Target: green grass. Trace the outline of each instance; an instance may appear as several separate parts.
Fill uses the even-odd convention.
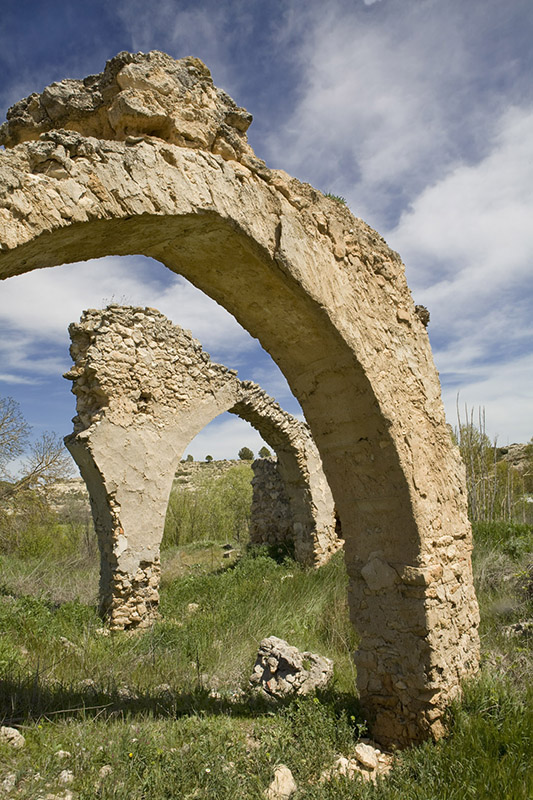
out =
[[[337,202],[338,204],[347,206],[347,202],[346,199],[342,196],[337,195],[327,192],[324,196]]]
[[[476,525],[474,568],[482,616],[482,671],[466,688],[463,700],[450,708],[448,737],[436,745],[428,743],[400,754],[392,774],[375,786],[342,778],[329,783],[319,783],[320,775],[340,753],[348,756],[365,726],[355,697],[355,673],[350,655],[357,645],[346,606],[346,576],[341,552],[319,571],[306,571],[288,557],[280,563],[263,548],[247,553],[244,541],[235,542],[237,556],[225,560],[219,540],[167,545],[162,557],[161,619],[148,631],[107,633],[96,614],[97,557],[81,534],[76,547],[39,556],[14,548],[1,558],[3,587],[0,596],[0,720],[17,726],[26,735],[27,747],[16,751],[0,744],[0,784],[8,775],[15,784],[8,796],[30,800],[71,789],[78,800],[94,798],[134,800],[175,798],[262,799],[278,763],[289,766],[299,787],[292,799],[457,800],[475,798],[525,800],[533,796],[533,661],[530,639],[504,636],[504,627],[533,616],[532,536],[529,527],[504,524]],[[336,679],[326,693],[274,706],[253,696],[246,687],[260,639],[272,634],[334,659]],[[65,768],[74,771],[73,784],[61,788],[58,777]],[[103,766],[112,768],[106,778],[99,775]],[[60,760],[56,753],[61,750],[72,754]]]

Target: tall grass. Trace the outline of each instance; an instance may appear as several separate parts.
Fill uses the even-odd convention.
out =
[[[170,511],[162,560],[161,617],[151,629],[134,634],[106,631],[96,613],[96,554],[85,546],[86,534],[81,526],[71,538],[60,528],[35,526],[32,535],[49,543],[27,548],[27,535],[11,534],[9,552],[2,554],[3,585],[0,591],[0,724],[15,724],[26,736],[27,746],[18,752],[0,743],[0,787],[5,779],[14,786],[5,796],[27,800],[65,793],[59,777],[65,768],[73,771],[72,791],[76,800],[168,800],[179,797],[194,800],[263,800],[277,763],[285,763],[299,784],[293,800],[484,800],[528,800],[533,794],[533,656],[530,638],[507,632],[514,623],[533,618],[533,539],[531,527],[506,521],[474,521],[474,574],[481,611],[482,668],[479,676],[465,686],[464,698],[449,710],[449,735],[436,745],[428,743],[399,755],[392,773],[376,785],[339,778],[327,784],[319,778],[340,753],[349,757],[366,724],[357,704],[352,654],[357,642],[347,611],[347,577],[341,552],[318,571],[306,570],[289,558],[274,560],[264,548],[246,551],[244,517],[249,507],[249,465],[239,465],[234,475],[210,482],[201,476],[194,491],[179,491],[190,498]],[[290,700],[279,705],[261,703],[246,687],[260,639],[274,634],[301,648],[332,657],[335,667],[334,685],[316,697]],[[220,528],[214,528],[203,509],[208,501],[233,506]],[[235,561],[223,560],[221,542],[234,541],[238,556]],[[92,594],[86,591],[83,577],[92,569]],[[67,520],[54,518],[50,525],[67,526]],[[203,541],[182,542],[193,534]]]
[[[247,541],[252,495],[251,481],[253,476],[250,464],[243,463],[234,466],[219,477],[211,470],[204,470],[198,477],[192,490],[175,483],[169,499],[162,547],[178,546],[201,541],[228,542],[234,540],[238,542]]]
[[[16,724],[27,738],[27,747],[17,752],[0,745],[0,781],[13,774],[17,783],[12,797],[31,798],[61,793],[59,775],[66,767],[74,772],[73,792],[79,800],[94,798],[169,800],[174,797],[261,800],[278,763],[289,766],[299,787],[294,800],[346,800],[356,798],[371,800],[493,800],[529,800],[533,791],[532,759],[533,727],[532,655],[527,639],[504,636],[502,627],[532,615],[531,588],[525,578],[532,548],[531,530],[506,524],[475,525],[475,577],[483,615],[481,675],[466,686],[463,700],[450,709],[448,737],[436,745],[428,743],[401,754],[390,776],[375,786],[341,777],[327,785],[319,778],[339,754],[350,755],[364,725],[355,697],[350,653],[356,645],[346,610],[346,573],[341,553],[319,572],[307,571],[288,559],[278,564],[261,549],[244,556],[233,566],[190,565],[180,580],[168,580],[168,569],[177,554],[169,549],[163,563],[162,617],[151,630],[132,636],[122,632],[104,636],[94,607],[72,600],[57,606],[39,598],[8,596],[0,599],[0,714],[4,723]],[[278,706],[260,704],[245,689],[259,639],[273,633],[303,648],[315,650],[334,658],[337,679],[330,690],[315,698],[297,699]],[[58,750],[72,754],[59,759]]]

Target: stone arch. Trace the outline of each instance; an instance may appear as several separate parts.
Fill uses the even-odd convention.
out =
[[[0,154],[0,277],[10,277],[33,269],[109,255],[144,254],[186,277],[227,308],[276,360],[302,407],[317,445],[342,524],[352,616],[361,638],[356,657],[359,694],[377,739],[404,745],[442,732],[442,714],[450,699],[458,693],[461,679],[476,669],[478,661],[478,615],[470,566],[471,534],[467,517],[464,471],[446,423],[426,330],[415,312],[400,258],[376,232],[334,200],[256,158],[245,138],[252,117],[213,85],[208,69],[197,59],[174,60],[156,51],[146,54],[120,53],[101,74],[82,81],[63,81],[14,105],[0,131],[0,140],[8,149]]]
[[[64,440],[79,467],[88,487],[101,556],[100,608],[115,629],[150,624],[157,609],[160,568],[159,557],[169,493],[178,462],[191,439],[217,415],[227,410],[249,421],[277,453],[291,512],[295,554],[298,561],[314,566],[324,563],[343,543],[336,537],[333,499],[321,466],[320,457],[307,426],[287,413],[257,385],[250,381],[241,382],[234,371],[214,363],[190,333],[174,325],[156,310],[113,305],[102,311],[86,310],[78,324],[70,324],[71,352],[75,364],[65,377],[72,380],[78,408],[73,433]]]

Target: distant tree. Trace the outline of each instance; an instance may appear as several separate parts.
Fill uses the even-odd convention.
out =
[[[243,447],[239,450],[238,455],[239,459],[244,460],[253,460],[254,456],[254,455],[253,451],[249,448],[247,447]]]
[[[192,454],[189,454],[186,459],[187,463],[188,461],[189,463],[194,461]]]
[[[67,476],[72,470],[72,462],[61,438],[54,433],[44,432],[41,437],[28,446],[30,427],[24,418],[18,403],[12,397],[0,398],[0,478],[4,479],[0,491],[2,497],[11,496],[23,489],[32,488],[38,485],[44,485]],[[16,480],[9,476],[7,472],[8,464],[25,452],[28,453],[21,469],[22,477]]]
[[[206,455],[205,460],[208,464],[209,463],[213,461],[213,456],[211,455]]]
[[[41,437],[30,445],[28,454],[22,466],[23,476],[10,485],[5,485],[0,491],[2,497],[11,496],[24,489],[34,488],[39,485],[44,486],[66,477],[72,473],[72,462],[61,438],[52,432],[44,432]]]
[[[258,453],[259,457],[264,458],[269,458],[271,457],[271,453],[269,449],[265,446],[262,446]]]
[[[18,403],[12,397],[0,398],[0,477],[7,478],[6,469],[8,463],[19,456],[23,453],[27,445],[30,428],[23,416]]]

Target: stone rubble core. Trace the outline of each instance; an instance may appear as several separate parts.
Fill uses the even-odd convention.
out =
[[[295,647],[275,635],[261,640],[256,660],[250,680],[250,685],[268,697],[281,699],[289,695],[305,695],[325,688],[333,676],[333,663],[330,659],[307,651],[301,652]]]
[[[245,129],[252,118],[214,85],[207,68],[195,58],[177,61],[158,52],[121,54],[109,61],[103,73],[81,81],[61,81],[11,108],[0,139],[8,149],[0,152],[0,278],[40,268],[108,256],[139,254],[153,258],[188,279],[231,312],[276,361],[302,407],[320,455],[341,523],[348,574],[351,616],[360,636],[356,659],[359,696],[377,742],[402,746],[443,734],[443,715],[450,700],[459,693],[461,680],[477,671],[479,659],[478,612],[471,572],[471,529],[468,521],[464,467],[448,430],[428,337],[408,288],[400,256],[370,227],[341,204],[258,159],[248,146]]]
[[[384,753],[367,740],[356,743],[354,750],[354,756],[350,758],[341,755],[337,757],[332,767],[324,771],[320,776],[319,783],[329,782],[341,776],[346,777],[352,780],[359,778],[365,781],[377,782],[378,778],[388,775],[392,769],[394,762],[394,757],[390,754]]]
[[[91,310],[84,312],[79,323],[70,325],[72,369],[64,376],[73,381],[72,390],[77,399],[77,415],[74,419],[74,432],[64,440],[78,465],[88,488],[101,557],[100,608],[114,630],[149,625],[157,612],[159,598],[160,552],[168,500],[178,462],[190,441],[210,420],[227,410],[249,421],[278,454],[278,463],[273,465],[287,503],[287,526],[282,532],[294,545],[296,559],[309,566],[320,566],[343,544],[335,532],[335,515],[332,495],[323,472],[320,457],[307,425],[288,414],[254,382],[238,380],[235,371],[214,363],[190,333],[174,325],[155,309],[112,305],[103,311]],[[267,541],[259,531],[264,518],[259,519],[256,511],[253,525],[255,542]],[[255,491],[264,497],[264,492],[256,480]]]

